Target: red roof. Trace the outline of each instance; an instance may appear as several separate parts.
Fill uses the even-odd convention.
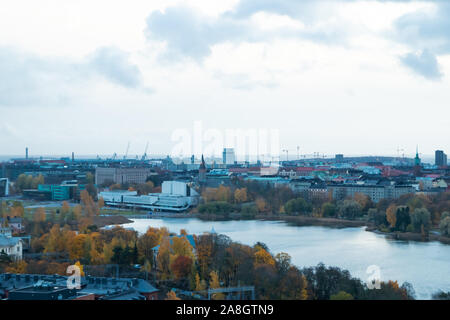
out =
[[[315,168],[311,167],[297,167],[296,166],[295,171],[300,172],[311,172],[315,170]]]

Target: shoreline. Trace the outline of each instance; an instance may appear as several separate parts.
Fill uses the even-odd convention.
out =
[[[217,215],[201,215],[197,213],[164,213],[149,216],[145,214],[129,216],[123,215],[111,215],[98,217],[100,220],[95,223],[99,228],[109,225],[118,225],[131,223],[133,219],[148,219],[171,218],[177,219],[188,218],[196,218],[203,221],[238,221],[242,220],[246,221],[250,220],[259,221],[279,221],[286,222],[288,225],[301,227],[304,226],[316,226],[339,229],[365,227],[365,231],[383,235],[389,239],[401,241],[428,242],[436,241],[445,244],[450,245],[450,238],[434,234],[429,234],[426,240],[423,239],[421,233],[401,232],[383,232],[379,230],[370,223],[360,220],[351,220],[332,218],[324,218],[301,216],[260,215],[257,215],[250,219],[246,219],[236,214],[232,214],[227,218]]]

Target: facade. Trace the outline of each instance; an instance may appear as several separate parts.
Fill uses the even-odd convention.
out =
[[[150,168],[109,168],[97,167],[95,171],[95,181],[98,186],[105,183],[126,184],[127,183],[142,184],[146,182],[149,176],[153,174]]]
[[[363,194],[369,197],[372,201],[376,203],[383,199],[397,199],[403,195],[413,193],[415,193],[415,190],[413,186],[406,185],[404,186],[391,185],[387,186],[379,185],[362,185],[352,184],[350,185],[344,184],[340,185],[328,185],[327,188],[330,192],[333,199],[340,200],[344,199],[348,197],[353,198],[357,194]]]
[[[33,193],[33,190],[27,190],[27,195],[30,197],[38,197],[42,195],[46,195],[46,197],[54,201],[62,201],[72,199],[79,200],[81,191],[85,189],[85,184],[78,184],[77,181],[63,181],[63,184],[44,184],[38,185],[37,191]]]
[[[447,155],[443,152],[445,151],[440,150],[436,150],[435,153],[435,165],[438,167],[442,167],[447,166]]]
[[[13,261],[17,261],[22,259],[23,246],[22,239],[17,237],[12,237],[11,235],[11,231],[7,232],[6,228],[1,228],[0,237],[0,253],[5,254],[7,254]]]
[[[19,233],[23,232],[24,228],[23,223],[23,219],[20,217],[12,217],[8,216],[5,218],[0,218],[0,225],[7,225],[11,232]]]
[[[235,153],[233,148],[224,148],[223,153],[223,164],[230,165],[236,164],[235,163],[236,159],[235,158]]]
[[[138,196],[135,191],[124,191],[102,192],[98,195],[104,199],[106,205],[113,206],[126,207],[140,209],[148,209],[156,211],[182,212],[193,206],[197,205],[199,196],[197,192],[190,186],[187,183],[178,181],[164,181],[162,185],[162,193],[150,193],[152,194]]]
[[[0,197],[7,197],[9,194],[9,180],[6,178],[1,178],[0,181]]]

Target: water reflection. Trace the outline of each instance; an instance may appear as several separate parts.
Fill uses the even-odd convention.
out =
[[[407,281],[413,284],[418,299],[429,299],[433,293],[439,290],[450,291],[450,246],[435,242],[424,243],[390,240],[381,235],[366,231],[362,228],[356,228],[334,229],[322,227],[300,227],[290,226],[283,222],[269,221],[203,221],[196,219],[179,219],[163,218],[161,219],[138,219],[123,227],[131,227],[142,234],[149,227],[166,227],[172,232],[178,232],[182,229],[186,229],[189,233],[200,234],[211,231],[212,227],[218,233],[224,234],[234,240],[248,245],[252,245],[259,241],[264,242],[270,249],[272,253],[285,252],[291,255],[293,263],[300,267],[316,265],[321,262],[349,270],[352,275],[364,280],[369,276],[365,272],[370,265],[376,265],[380,267],[382,280],[398,280],[400,284]]]

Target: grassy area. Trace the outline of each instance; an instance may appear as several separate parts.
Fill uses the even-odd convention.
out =
[[[121,215],[125,216],[134,215],[145,214],[146,212],[147,211],[137,210],[134,211],[130,210],[122,210],[111,208],[105,207],[100,210],[100,214],[105,215]]]

